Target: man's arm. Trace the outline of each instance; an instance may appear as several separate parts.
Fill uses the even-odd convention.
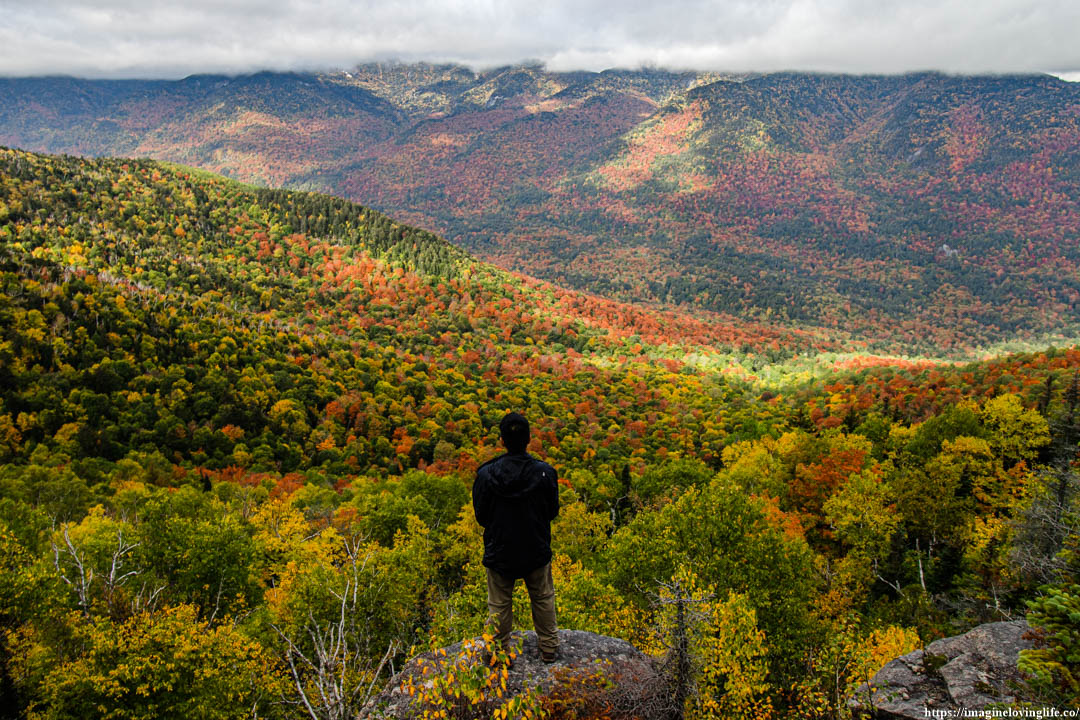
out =
[[[554,468],[549,466],[552,477],[550,485],[550,506],[551,510],[550,515],[550,519],[553,520],[558,516],[559,510],[559,499],[558,476]]]
[[[472,486],[472,498],[475,518],[480,526],[486,527],[490,520],[492,515],[491,499],[486,487],[486,482],[478,473]]]

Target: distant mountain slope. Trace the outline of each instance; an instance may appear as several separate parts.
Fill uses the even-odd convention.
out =
[[[967,353],[997,342],[1077,333],[1080,310],[1080,86],[1045,76],[1006,77],[769,75],[732,77],[644,70],[560,74],[525,65],[477,73],[456,66],[374,65],[325,76],[261,74],[239,78],[194,77],[176,83],[55,79],[0,80],[0,143],[54,152],[144,155],[178,161],[262,184],[329,191],[363,201],[412,223],[431,228],[489,261],[625,301],[669,304],[852,334],[878,350]]]
[[[646,248],[654,263],[630,294],[668,298],[752,310],[769,308],[791,319],[850,327],[870,339],[949,347],[1073,324],[1077,320],[1080,175],[1080,94],[1075,87],[1049,78],[952,78],[936,75],[888,78],[778,76],[718,83],[691,91],[685,101],[665,108],[629,136],[623,150],[585,176],[586,186],[597,188],[587,206],[627,218],[626,236],[637,240],[636,257]],[[614,244],[609,265],[615,266],[628,251]]]

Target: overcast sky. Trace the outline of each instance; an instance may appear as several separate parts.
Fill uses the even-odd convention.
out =
[[[0,0],[0,75],[67,74],[96,77],[181,77],[198,72],[345,68],[369,60],[454,61],[478,68],[537,59],[553,70],[656,66],[678,69],[764,71],[788,69],[848,72],[896,72],[931,69],[955,72],[1062,72],[1080,80],[1080,0],[653,0],[405,0]]]

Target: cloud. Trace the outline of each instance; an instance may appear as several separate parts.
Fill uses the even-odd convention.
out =
[[[534,58],[557,70],[642,66],[731,71],[794,69],[843,72],[898,72],[927,69],[961,72],[1080,72],[1080,3],[1070,0],[959,0],[668,0],[547,0],[542,3],[493,0],[121,0],[0,0],[0,74],[11,76],[54,73],[99,77],[178,77],[197,72],[341,68],[372,60],[445,61],[485,67]]]

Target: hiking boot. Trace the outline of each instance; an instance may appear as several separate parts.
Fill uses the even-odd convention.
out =
[[[555,651],[541,650],[541,657],[542,661],[546,664],[551,664],[556,662],[557,658],[557,650]]]

